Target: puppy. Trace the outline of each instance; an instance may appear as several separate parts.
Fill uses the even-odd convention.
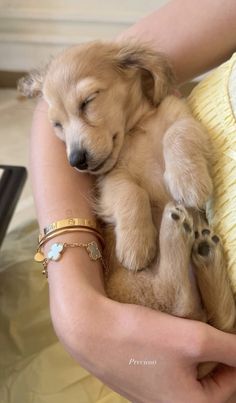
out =
[[[205,321],[223,331],[233,331],[236,315],[235,303],[227,275],[223,253],[219,237],[211,231],[201,211],[212,194],[212,180],[209,172],[210,154],[210,144],[208,136],[199,123],[194,120],[184,100],[173,95],[174,78],[169,63],[163,54],[155,52],[145,45],[92,42],[67,49],[50,62],[43,72],[34,72],[20,82],[21,92],[28,97],[43,96],[49,105],[49,118],[58,137],[65,142],[68,159],[71,165],[81,171],[96,175],[99,196],[96,205],[96,212],[106,225],[105,230],[106,246],[105,255],[109,269],[105,279],[108,297],[121,302],[139,304],[182,317]]]

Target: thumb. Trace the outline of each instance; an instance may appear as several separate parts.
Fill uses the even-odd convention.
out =
[[[236,334],[227,333],[219,330],[208,325],[208,329],[206,333],[206,341],[202,353],[202,361],[206,362],[207,361],[217,362],[225,364],[229,366],[236,367]]]
[[[210,375],[202,379],[201,382],[203,388],[206,396],[209,397],[209,401],[220,403],[224,403],[228,401],[231,397],[233,398],[232,402],[236,403],[236,372],[236,368],[228,367],[224,365],[221,365]],[[234,392],[235,395],[233,396]]]

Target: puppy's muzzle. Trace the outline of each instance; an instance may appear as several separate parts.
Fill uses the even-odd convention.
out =
[[[75,167],[80,170],[86,170],[88,167],[88,161],[87,163],[88,156],[86,151],[84,150],[74,150],[70,153],[69,158],[70,166]]]

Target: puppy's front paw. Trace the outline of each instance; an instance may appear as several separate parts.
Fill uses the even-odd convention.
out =
[[[169,170],[165,171],[164,176],[165,183],[168,189],[174,200],[183,204],[187,207],[200,208],[204,207],[206,203],[210,197],[212,193],[213,188],[212,181],[209,175],[207,168],[205,167],[202,168],[202,172],[197,170],[197,168],[191,170],[183,167],[179,170],[176,166],[175,170]]]
[[[149,265],[154,259],[156,254],[157,246],[157,232],[154,226],[152,225],[145,228],[131,228],[123,230],[116,228],[116,237],[117,241],[116,246],[116,251],[117,257],[121,264],[126,268],[130,270],[135,271],[141,270],[149,266]]]

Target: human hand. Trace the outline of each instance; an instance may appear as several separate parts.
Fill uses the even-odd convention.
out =
[[[236,350],[236,336],[219,331],[210,326],[200,322],[177,318],[139,306],[118,303],[100,296],[93,301],[93,310],[89,307],[90,314],[82,328],[87,329],[80,334],[80,344],[76,338],[74,344],[70,341],[67,345],[67,349],[77,358],[82,365],[114,390],[134,403],[183,403],[187,402],[196,403],[224,403],[236,390],[236,367]],[[222,366],[211,375],[200,381],[197,380],[197,366],[199,362],[207,362],[209,361],[221,362],[230,366]]]

